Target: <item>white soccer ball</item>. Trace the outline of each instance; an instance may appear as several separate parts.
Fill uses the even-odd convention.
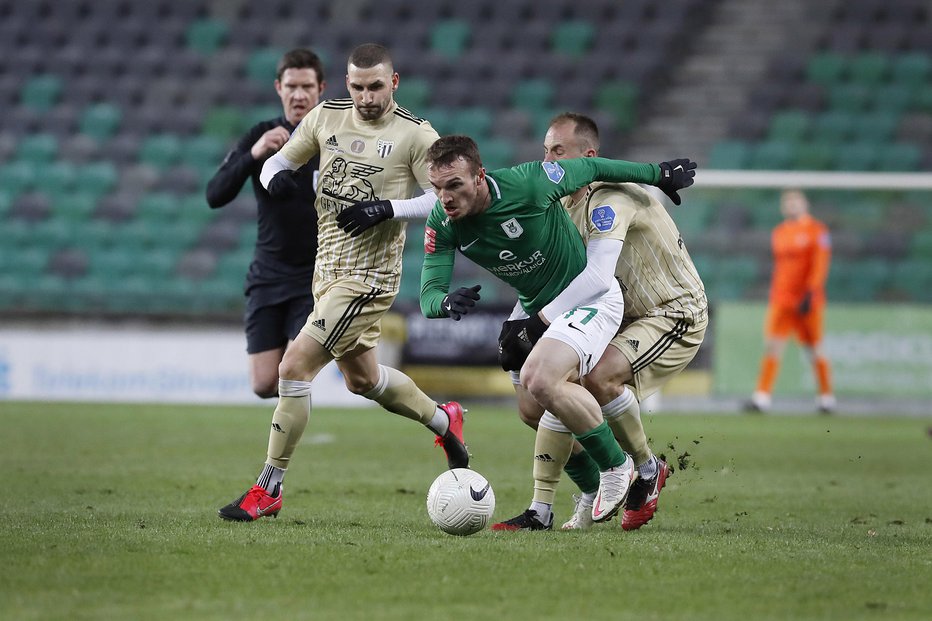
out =
[[[495,496],[488,480],[480,474],[472,470],[464,468],[456,468],[444,472],[434,480],[428,491],[427,502],[428,515],[437,526],[446,533],[463,536],[474,534],[487,526],[491,520],[495,505]]]

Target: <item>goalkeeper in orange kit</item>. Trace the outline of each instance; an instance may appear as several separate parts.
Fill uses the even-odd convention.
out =
[[[779,371],[780,361],[788,338],[793,332],[806,351],[812,363],[818,388],[817,406],[820,412],[830,413],[836,405],[832,391],[830,365],[821,348],[823,316],[825,301],[824,285],[828,274],[831,254],[830,235],[825,225],[811,216],[807,197],[800,190],[787,190],[782,193],[780,207],[785,220],[774,228],[771,239],[774,261],[768,310],[765,325],[765,349],[756,389],[746,408],[753,411],[767,411],[771,405],[771,393]]]

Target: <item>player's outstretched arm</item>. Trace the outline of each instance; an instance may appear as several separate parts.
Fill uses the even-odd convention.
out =
[[[357,236],[374,226],[389,219],[418,219],[428,217],[437,200],[436,194],[429,191],[422,195],[409,199],[382,200],[357,202],[341,211],[337,216],[337,225],[352,236]]]
[[[270,195],[276,198],[285,198],[294,194],[299,187],[293,176],[299,165],[287,159],[280,153],[276,153],[266,160],[260,172],[260,183],[269,191]]]

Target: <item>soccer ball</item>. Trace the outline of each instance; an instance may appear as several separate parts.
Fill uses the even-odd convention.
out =
[[[427,502],[428,515],[437,526],[446,533],[463,536],[474,534],[487,526],[491,519],[495,505],[495,496],[489,482],[480,474],[472,470],[464,468],[456,468],[444,472],[434,480],[428,491]]]

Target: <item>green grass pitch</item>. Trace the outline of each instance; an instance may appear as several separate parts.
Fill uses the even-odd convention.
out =
[[[637,532],[624,533],[617,519],[586,533],[481,533],[464,539],[446,535],[432,527],[425,510],[426,489],[446,463],[426,429],[380,410],[315,410],[285,484],[285,505],[280,517],[247,524],[221,522],[215,511],[249,487],[262,465],[272,408],[66,404],[0,402],[0,469],[8,494],[0,509],[0,619],[343,619],[638,619],[928,619],[932,613],[932,451],[928,420],[890,417],[654,415],[644,419],[654,447],[676,465],[653,522]],[[471,407],[465,428],[475,468],[491,481],[497,499],[496,520],[522,511],[530,499],[533,437],[509,408]],[[560,524],[570,513],[572,486],[564,477],[555,509]]]

